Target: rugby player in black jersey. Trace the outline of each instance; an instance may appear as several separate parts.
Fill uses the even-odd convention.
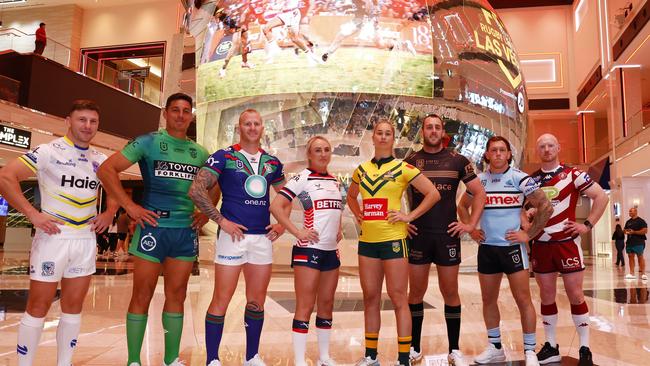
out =
[[[411,362],[416,363],[422,360],[422,353],[420,347],[421,332],[423,320],[423,299],[427,289],[431,263],[435,263],[437,267],[439,287],[444,300],[444,309],[449,347],[449,364],[457,366],[466,364],[459,349],[459,338],[461,309],[458,291],[458,276],[461,259],[460,236],[464,233],[469,233],[476,227],[484,207],[486,194],[474,171],[473,165],[466,157],[446,149],[443,140],[445,133],[444,122],[438,115],[430,114],[423,120],[422,135],[423,149],[410,154],[405,161],[415,166],[434,183],[441,195],[440,201],[422,216],[412,222],[418,234],[412,236],[409,247],[409,305],[412,316],[412,337]],[[465,224],[457,220],[456,193],[461,179],[474,197],[470,222]],[[422,195],[411,187],[409,191],[410,207],[417,207],[422,199]]]

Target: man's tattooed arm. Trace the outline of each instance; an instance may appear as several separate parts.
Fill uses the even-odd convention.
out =
[[[199,171],[189,190],[188,194],[198,209],[218,224],[223,220],[222,214],[217,210],[209,192],[217,183],[217,177],[202,167]]]

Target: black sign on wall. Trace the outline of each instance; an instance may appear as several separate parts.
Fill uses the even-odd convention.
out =
[[[0,144],[21,148],[26,149],[30,149],[31,137],[31,132],[29,131],[19,129],[2,125],[0,125]]]

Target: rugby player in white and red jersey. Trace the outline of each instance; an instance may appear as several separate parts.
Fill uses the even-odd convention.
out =
[[[540,291],[542,316],[546,339],[544,346],[537,355],[540,364],[562,361],[556,339],[556,328],[558,317],[558,310],[555,302],[557,277],[561,273],[571,308],[572,316],[580,340],[579,359],[579,366],[593,365],[592,356],[589,346],[589,315],[583,292],[584,264],[579,235],[589,232],[602,215],[608,202],[608,197],[600,186],[590,178],[586,172],[559,163],[560,145],[556,137],[550,134],[543,134],[538,138],[536,148],[541,161],[541,169],[530,175],[534,180],[539,183],[553,205],[554,211],[541,234],[535,238],[531,262]],[[576,205],[580,195],[585,195],[592,200],[591,210],[584,223],[576,223]]]

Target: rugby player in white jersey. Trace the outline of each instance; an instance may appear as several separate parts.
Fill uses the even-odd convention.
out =
[[[18,334],[17,353],[19,366],[29,366],[33,363],[46,315],[54,299],[59,281],[61,282],[61,313],[56,334],[58,366],[70,366],[80,327],[82,305],[95,269],[96,247],[96,233],[104,231],[111,223],[119,205],[110,198],[106,212],[97,215],[97,200],[99,183],[95,171],[107,157],[89,146],[97,131],[99,123],[99,109],[96,103],[88,100],[76,100],[73,104],[66,121],[68,130],[65,136],[38,146],[30,152],[12,161],[0,171],[0,194],[7,199],[10,205],[25,215],[32,223],[36,230],[30,254],[30,284],[26,310],[20,323]],[[41,211],[37,210],[23,194],[19,182],[37,176],[41,200]]]

